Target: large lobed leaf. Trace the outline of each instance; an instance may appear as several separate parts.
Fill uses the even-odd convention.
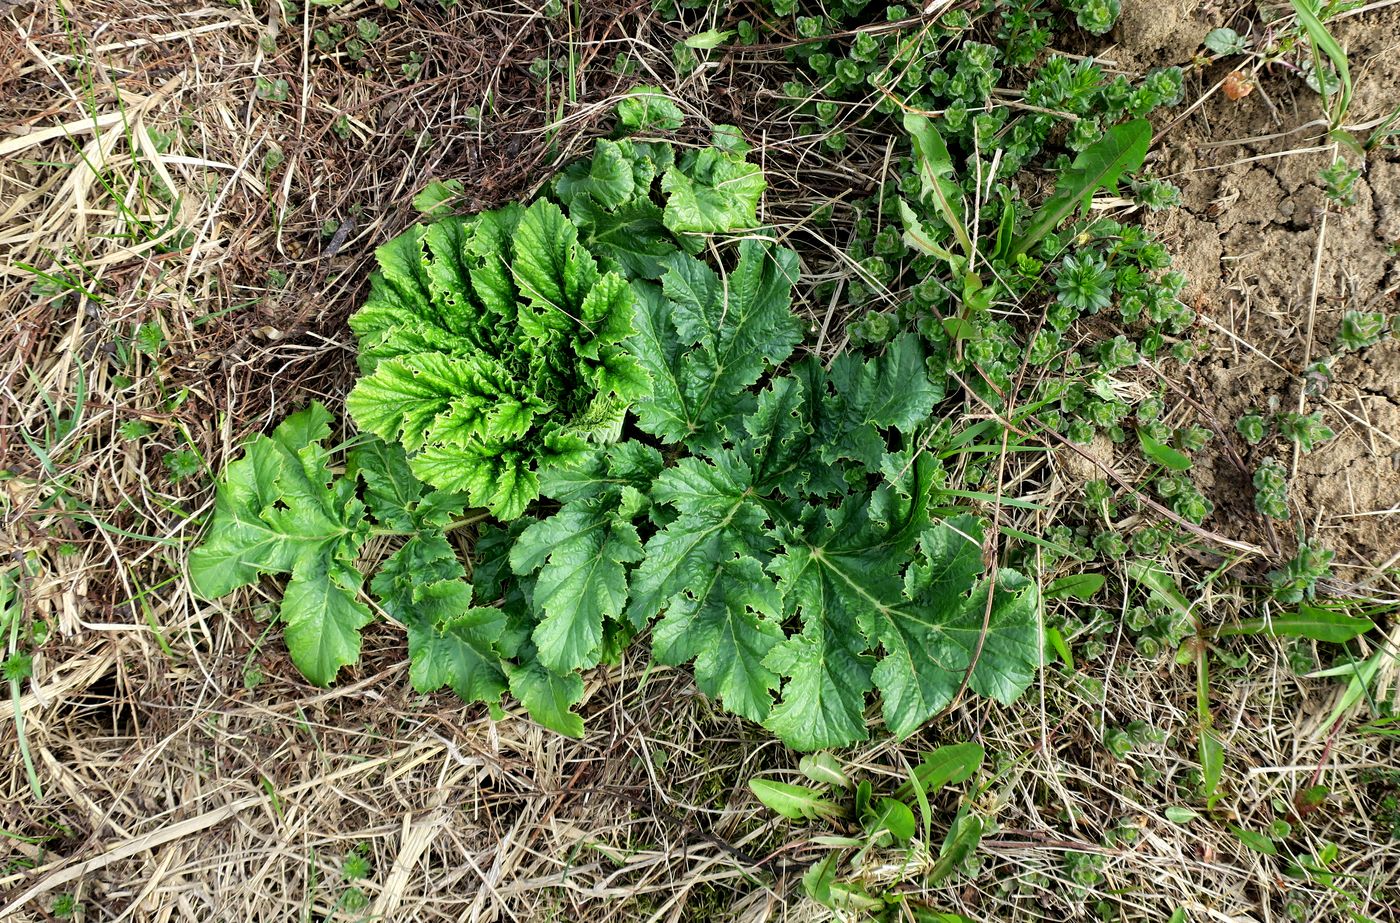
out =
[[[643,428],[684,441],[693,451],[662,470],[656,451],[628,441],[554,476],[553,494],[565,502],[558,514],[526,529],[511,556],[517,574],[539,573],[535,601],[547,614],[534,635],[542,663],[557,669],[594,661],[607,624],[618,621],[638,630],[652,622],[653,656],[663,664],[693,663],[697,686],[736,713],[762,723],[799,750],[843,746],[864,738],[870,694],[879,693],[886,726],[904,737],[950,703],[961,687],[1009,703],[1026,688],[1040,662],[1038,600],[1030,582],[1011,570],[983,573],[980,524],[970,515],[936,522],[929,517],[939,466],[913,442],[942,391],[928,376],[923,345],[914,335],[897,338],[880,357],[840,357],[828,371],[809,359],[771,382],[755,399],[739,403],[727,389],[723,406],[697,413],[715,376],[719,326],[748,324],[743,285],[724,290],[697,272],[688,287],[667,275],[657,295],[673,305],[674,321],[644,327],[638,341],[660,328],[669,352],[652,376],[671,385],[637,408]],[[649,520],[658,527],[638,550],[635,526]],[[741,373],[742,381],[756,382],[767,362]]]
[[[637,332],[628,345],[651,379],[651,394],[635,407],[640,428],[667,443],[683,442],[688,446],[712,443],[727,429],[733,427],[753,405],[748,390],[767,369],[787,359],[801,337],[800,325],[789,309],[792,285],[797,277],[797,254],[764,241],[746,238],[740,245],[737,265],[724,277],[697,259],[678,253],[668,257],[660,285],[638,286]]]
[[[360,630],[374,618],[359,596],[361,578],[352,565],[369,531],[362,503],[355,497],[354,484],[332,477],[327,465],[331,415],[318,403],[280,423],[271,436],[257,436],[247,444],[244,457],[229,464],[224,473],[206,541],[189,555],[189,576],[198,595],[210,599],[222,596],[267,574],[291,574],[279,612],[291,657],[301,672],[316,685],[329,685],[341,668],[359,660]]]
[[[732,153],[715,148],[705,148],[696,153],[686,155],[662,176],[662,189],[668,196],[663,218],[665,226],[679,235],[720,233],[757,226],[757,205],[766,185],[761,168]]]

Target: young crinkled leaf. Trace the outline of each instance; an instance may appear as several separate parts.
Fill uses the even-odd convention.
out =
[[[256,581],[261,574],[292,574],[279,612],[292,661],[311,682],[329,685],[341,667],[355,662],[359,655],[359,630],[374,618],[359,597],[360,579],[352,564],[369,532],[362,505],[355,495],[353,480],[333,479],[326,464],[329,452],[323,444],[330,435],[330,414],[317,403],[285,420],[270,436],[256,436],[248,444],[243,458],[229,464],[222,477],[206,541],[189,555],[189,575],[198,595],[213,599]]]
[[[666,227],[677,234],[716,234],[758,226],[757,206],[766,185],[761,168],[734,154],[714,148],[705,148],[696,153],[687,153],[662,177],[662,189],[668,195],[663,218]],[[698,242],[691,245],[698,250]]]
[[[664,270],[661,260],[679,248],[676,238],[663,222],[663,209],[652,200],[653,181],[674,165],[674,153],[670,145],[629,140],[597,140],[593,158],[572,163],[555,179],[554,191],[567,210],[571,221],[578,227],[580,241],[599,259],[601,269],[619,272],[628,279],[658,279]],[[629,171],[625,178],[620,169],[625,162]]]
[[[784,362],[800,339],[800,325],[789,309],[792,285],[798,275],[796,254],[765,241],[746,239],[741,243],[738,263],[727,276],[720,276],[702,262],[679,253],[670,256],[660,286],[639,286],[640,304],[636,313],[637,332],[629,347],[651,379],[651,396],[635,405],[639,427],[665,442],[696,446],[714,441],[753,407],[753,397],[747,391],[769,367]]]
[[[577,457],[588,445],[617,439],[628,404],[647,391],[646,370],[622,345],[632,333],[633,289],[619,275],[600,272],[569,219],[552,202],[540,201],[523,210],[515,207],[413,229],[382,247],[369,301],[350,321],[360,341],[365,374],[347,397],[347,409],[361,428],[407,449],[412,474],[438,488],[461,493],[502,520],[517,517],[538,495],[539,471]],[[598,194],[612,202],[624,196],[622,173],[635,169],[620,151],[578,195]]]

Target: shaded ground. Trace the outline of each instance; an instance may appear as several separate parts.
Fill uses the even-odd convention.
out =
[[[399,634],[384,625],[367,633],[364,665],[331,691],[305,686],[267,623],[273,591],[202,605],[181,584],[183,548],[210,499],[206,472],[172,482],[167,455],[190,450],[218,470],[241,441],[314,396],[338,404],[352,364],[343,319],[356,304],[373,247],[413,220],[408,198],[433,176],[463,179],[469,210],[525,194],[587,142],[619,84],[613,55],[629,50],[696,113],[741,124],[760,147],[784,229],[824,272],[839,273],[845,245],[836,232],[787,228],[842,183],[861,195],[888,159],[859,139],[839,157],[772,117],[779,50],[723,58],[680,81],[664,63],[672,40],[641,4],[591,4],[560,20],[529,7],[313,10],[306,27],[191,2],[152,9],[84,1],[64,19],[48,4],[8,10],[0,88],[13,114],[0,144],[0,322],[11,335],[0,357],[0,457],[13,476],[0,482],[0,553],[35,563],[21,587],[27,611],[53,626],[20,706],[45,800],[29,794],[12,709],[0,706],[0,919],[45,920],[59,895],[73,894],[89,920],[545,920],[820,919],[828,915],[793,892],[816,852],[804,829],[774,822],[747,796],[746,781],[795,762],[773,740],[705,703],[686,674],[631,661],[589,677],[587,739],[568,742],[515,715],[493,724],[480,709],[410,692]],[[951,739],[981,739],[991,751],[1020,755],[986,797],[1002,828],[985,840],[981,871],[929,897],[976,918],[1083,919],[1110,893],[1130,919],[1157,919],[1178,903],[1203,919],[1277,919],[1286,898],[1300,901],[1314,919],[1336,918],[1338,897],[1316,883],[1292,882],[1217,826],[1168,824],[1160,809],[1178,802],[1194,767],[1194,670],[1133,652],[1120,638],[1076,676],[1053,670],[1018,708],[972,702],[901,748],[885,741],[848,755],[851,763],[893,778],[920,749]],[[1302,366],[1326,352],[1345,308],[1394,309],[1396,212],[1394,155],[1373,158],[1354,207],[1316,216],[1322,150],[1242,163],[1246,157],[1317,146],[1318,126],[1243,144],[1220,143],[1286,131],[1318,115],[1298,78],[1278,73],[1238,104],[1215,92],[1160,145],[1188,205],[1162,222],[1216,332],[1212,357],[1185,386],[1228,436],[1244,407],[1297,403]],[[1371,913],[1395,898],[1396,862],[1375,810],[1385,791],[1349,771],[1394,764],[1394,746],[1326,724],[1337,687],[1293,678],[1284,647],[1226,646],[1239,660],[1214,677],[1232,817],[1257,829],[1306,782],[1320,778],[1335,790],[1302,837],[1336,841]],[[1342,552],[1346,583],[1374,579],[1396,549],[1396,346],[1343,359],[1319,399],[1340,439],[1295,462],[1294,516]],[[1120,57],[1124,68],[1188,62],[1216,13],[1129,2]],[[1358,17],[1347,29],[1362,81],[1353,118],[1366,122],[1395,99],[1394,7]],[[1220,512],[1211,526],[1288,551],[1292,538],[1256,519],[1239,467],[1224,453],[1209,478]],[[343,40],[318,50],[314,30],[366,17],[383,27],[358,63]],[[1141,718],[1167,739],[1119,761],[1103,749],[1105,733]],[[1095,856],[1102,872],[1083,892],[1069,887],[1068,855]],[[813,328],[828,346],[843,336],[830,304],[807,305]],[[1191,601],[1223,619],[1242,599],[1207,585]],[[358,851],[371,861],[368,878],[345,880],[345,857]],[[1224,75],[1206,71],[1193,100]]]

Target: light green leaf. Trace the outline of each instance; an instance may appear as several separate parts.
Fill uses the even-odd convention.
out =
[[[1068,643],[1059,629],[1053,626],[1044,626],[1045,636],[1050,649],[1054,651],[1064,665],[1070,670],[1074,670],[1074,660]]]
[[[610,268],[615,268],[630,279],[659,279],[665,270],[665,258],[677,250],[675,239],[663,223],[663,210],[646,199],[637,199],[609,212],[588,198],[578,198],[571,205],[570,216],[579,226],[585,244]]]
[[[980,844],[984,826],[984,821],[965,806],[960,808],[941,846],[938,859],[928,874],[927,879],[932,885],[945,879],[960,867],[972,854]]]
[[[718,561],[702,570],[699,562],[689,562],[686,572],[700,578],[669,603],[665,615],[653,630],[653,654],[658,663],[676,665],[693,660],[696,683],[705,694],[722,700],[730,711],[759,722],[769,714],[779,677],[763,665],[768,654],[784,637],[780,624],[781,600],[771,581],[753,557],[732,557]]]
[[[1319,17],[1308,0],[1290,0],[1290,4],[1307,33],[1314,50],[1314,59],[1320,59],[1319,52],[1330,61],[1341,83],[1341,93],[1336,103],[1331,103],[1326,92],[1326,79],[1320,79],[1319,84],[1324,100],[1329,106],[1333,128],[1340,126],[1349,107],[1353,89],[1347,54]]]
[[[1172,577],[1157,565],[1149,562],[1136,561],[1130,563],[1128,570],[1130,577],[1148,589],[1150,595],[1154,600],[1180,617],[1193,618],[1192,606],[1180,591]]]
[[[429,218],[440,218],[450,213],[453,200],[463,195],[465,188],[460,180],[454,179],[444,181],[433,179],[412,199],[412,204],[415,209]]]
[[[912,838],[916,830],[916,820],[910,807],[894,798],[882,798],[876,804],[864,824],[865,828],[870,835],[878,837],[882,831],[902,843]]]
[[[1199,732],[1198,749],[1202,767],[1203,787],[1208,805],[1213,804],[1216,799],[1223,773],[1225,752],[1223,743],[1213,730],[1203,727]]]
[[[840,853],[833,850],[816,862],[803,874],[802,881],[803,889],[809,898],[823,905],[834,909],[832,891],[833,886],[836,882],[837,867],[841,857]]]
[[[465,702],[483,702],[490,706],[493,716],[499,716],[499,701],[506,687],[500,655],[493,646],[505,625],[503,613],[497,608],[471,607],[430,626],[411,627],[409,631],[410,679],[418,692],[431,692],[446,685]]]
[[[765,665],[789,677],[783,688],[782,700],[765,724],[796,749],[805,750],[846,745],[865,738],[865,695],[873,686],[874,658],[867,654],[869,626],[898,605],[900,598],[898,563],[904,549],[913,542],[918,514],[914,513],[908,522],[883,526],[870,522],[868,500],[852,500],[839,509],[828,512],[823,521],[798,541],[791,541],[769,567],[778,578],[787,611],[801,615],[802,631],[773,649]]]
[[[1082,600],[1087,600],[1096,594],[1106,582],[1106,578],[1100,574],[1072,574],[1055,580],[1045,588],[1043,595],[1045,599],[1074,598]]]
[[[818,783],[831,785],[841,788],[849,788],[851,783],[840,762],[834,755],[825,752],[803,755],[799,762],[799,770],[811,780]]]
[[[946,262],[953,261],[953,254],[936,239],[905,200],[901,198],[898,201],[901,219],[904,228],[903,241],[909,247],[923,254],[935,256]]]
[[[358,477],[364,484],[364,499],[370,511],[382,525],[402,531],[414,531],[421,528],[439,529],[461,514],[468,501],[466,496],[445,491],[428,489],[412,472],[406,453],[399,445],[373,437],[348,454],[346,476],[352,479]]]
[[[505,628],[505,614],[501,609],[472,607],[472,587],[464,581],[465,572],[454,550],[442,534],[429,532],[412,537],[383,564],[371,587],[387,613],[407,627],[411,682],[417,691],[427,693],[448,685],[465,702],[481,701],[496,709],[506,686],[500,655],[494,646]]]
[[[705,148],[692,158],[684,160],[666,171],[662,178],[662,190],[669,196],[663,214],[664,225],[676,234],[716,234],[758,226],[757,205],[766,185],[761,169],[739,157],[714,148]]]
[[[1234,29],[1226,28],[1216,28],[1206,34],[1203,43],[1208,50],[1221,55],[1236,54],[1243,52],[1246,47],[1245,41]]]
[[[618,103],[617,110],[619,121],[628,132],[673,131],[681,127],[684,121],[684,115],[673,99],[660,88],[649,86],[639,86],[634,88]]]
[[[822,445],[820,452],[823,462],[831,463],[843,458],[860,462],[870,471],[878,471],[888,448],[883,431],[891,428],[909,434],[927,419],[934,405],[943,395],[942,385],[930,380],[921,339],[911,332],[898,336],[877,359],[865,360],[851,354],[842,354],[833,363],[828,377],[835,395],[821,394],[819,433]]]
[[[638,182],[630,142],[599,139],[595,143],[593,155],[590,159],[578,161],[566,168],[556,179],[556,189],[561,199],[570,204],[571,214],[573,200],[580,195],[590,196],[597,204],[609,211],[619,208],[638,194]],[[649,173],[641,177],[649,185],[652,177]]]
[[[617,439],[630,402],[648,393],[647,373],[623,345],[633,333],[634,294],[621,275],[600,273],[573,223],[549,200],[540,200],[525,209],[515,205],[467,218],[448,218],[407,232],[376,251],[381,270],[373,276],[369,301],[350,321],[360,341],[363,375],[347,397],[347,408],[359,427],[407,450],[411,475],[443,490],[460,493],[498,517],[518,517],[538,495],[538,472],[571,458],[590,443]],[[584,175],[559,184],[572,190],[574,202],[615,203],[648,194],[658,154],[628,142],[601,142]]]
[[[740,157],[744,157],[752,150],[752,146],[745,138],[741,129],[734,125],[720,123],[713,125],[711,131],[711,144],[715,147],[730,154]]]
[[[416,476],[445,490],[466,493],[474,505],[488,509],[495,516],[506,521],[519,517],[539,494],[538,477],[528,466],[528,459],[516,451],[502,453],[487,446],[471,443],[465,445],[440,444],[431,446],[411,458],[411,466]]]
[[[466,422],[480,419],[479,410],[504,396],[499,389],[502,379],[508,377],[504,370],[495,367],[483,356],[456,358],[433,351],[380,362],[374,372],[360,379],[347,397],[346,408],[358,426],[390,442],[399,442],[410,452],[418,450],[431,438],[430,431],[441,414],[452,431],[466,435],[470,428]],[[453,407],[460,422],[448,424],[446,411]]]
[[[1233,825],[1228,825],[1231,832],[1246,846],[1256,852],[1270,856],[1278,856],[1278,849],[1271,839],[1261,834]]]
[[[767,807],[785,817],[795,820],[810,820],[820,818],[834,818],[840,816],[845,812],[840,806],[821,796],[819,792],[811,788],[765,779],[751,779],[748,784],[755,796]]]
[[[1350,615],[1344,612],[1306,605],[1302,605],[1296,613],[1281,613],[1269,619],[1255,618],[1222,627],[1215,632],[1217,637],[1264,634],[1280,637],[1306,638],[1321,642],[1344,643],[1375,629],[1377,625],[1369,619]]]
[[[1155,439],[1143,430],[1138,430],[1138,437],[1143,453],[1150,459],[1172,470],[1179,471],[1187,470],[1193,465],[1190,458],[1177,450]]]
[[[220,483],[207,540],[190,555],[189,573],[196,592],[210,599],[255,581],[260,574],[292,573],[280,610],[285,639],[294,663],[312,683],[329,685],[341,667],[359,660],[359,630],[373,618],[358,596],[360,580],[352,565],[368,533],[363,507],[355,497],[353,480],[333,479],[327,466],[330,415],[317,403],[285,420],[270,437],[257,436],[249,443],[244,458],[229,464]]]
[[[712,49],[729,40],[734,34],[733,30],[719,30],[711,29],[686,38],[683,43],[690,48],[700,50],[707,50]]]
[[[969,259],[973,257],[975,248],[967,229],[962,189],[957,182],[953,161],[940,133],[927,117],[908,111],[904,117],[904,128],[909,132],[915,161],[922,185],[921,198],[932,203],[939,217],[951,232],[958,243],[963,255]]]
[[[599,278],[596,262],[578,243],[577,230],[557,206],[546,200],[539,200],[527,209],[516,230],[512,245],[513,258],[511,269],[517,288],[534,310],[520,312],[521,324],[532,339],[547,339],[549,330],[568,330],[577,324],[584,298]]]
[[[989,605],[990,581],[976,581],[982,570],[980,525],[970,516],[959,516],[927,530],[919,540],[924,560],[911,568],[905,579],[905,591],[914,602],[885,610],[876,629],[887,653],[873,675],[883,694],[886,723],[897,737],[907,736],[950,702],[967,675],[970,689],[1009,704],[1028,686],[1040,664],[1041,654],[1035,586],[1010,568],[998,571],[994,598]]]

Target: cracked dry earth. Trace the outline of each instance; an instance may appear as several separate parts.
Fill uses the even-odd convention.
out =
[[[1344,312],[1351,310],[1397,313],[1400,287],[1400,149],[1379,147],[1366,158],[1353,204],[1342,208],[1328,201],[1317,173],[1341,154],[1358,167],[1362,158],[1329,140],[1318,99],[1294,73],[1258,71],[1255,92],[1235,102],[1218,90],[1164,138],[1158,173],[1181,186],[1184,206],[1151,219],[1173,247],[1176,267],[1187,274],[1210,352],[1183,384],[1212,420],[1218,450],[1206,453],[1195,474],[1218,509],[1207,526],[1288,555],[1302,530],[1336,552],[1339,579],[1364,585],[1400,562],[1400,341],[1393,337],[1358,353],[1343,353],[1335,343]],[[1353,126],[1376,122],[1400,105],[1400,10],[1393,6],[1343,21],[1335,30],[1349,55],[1357,90],[1345,122]],[[1249,410],[1320,411],[1337,437],[1305,454],[1276,437],[1252,448],[1234,433],[1234,421]],[[1142,67],[1189,60],[1201,36],[1219,22],[1198,9],[1177,10],[1173,30],[1156,31],[1155,47],[1133,48],[1124,33],[1119,66]],[[1289,522],[1269,524],[1253,511],[1250,473],[1269,454],[1290,467]],[[1238,61],[1196,73],[1196,99],[1216,85]],[[1331,378],[1307,371],[1318,360],[1328,360]]]

